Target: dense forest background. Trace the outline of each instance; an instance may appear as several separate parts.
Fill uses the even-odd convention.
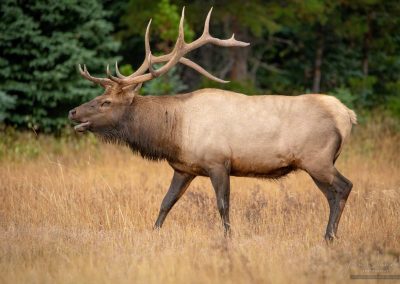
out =
[[[231,80],[230,84],[218,84],[208,80],[186,67],[179,66],[165,76],[148,83],[142,88],[142,95],[165,95],[188,91],[204,87],[215,87],[238,91],[249,95],[268,94],[296,95],[303,93],[327,93],[336,96],[349,106],[365,114],[378,110],[400,118],[400,3],[394,0],[315,0],[231,1],[113,0],[45,0],[27,1],[1,0],[0,9],[0,124],[13,127],[33,129],[38,132],[60,133],[68,123],[66,117],[69,109],[97,95],[103,91],[80,77],[76,69],[77,63],[85,63],[93,75],[105,76],[105,66],[118,61],[124,74],[129,74],[139,66],[144,57],[144,33],[148,20],[152,17],[151,42],[153,52],[165,53],[171,49],[176,39],[181,8],[186,5],[186,40],[191,41],[201,34],[207,11],[213,6],[210,31],[215,37],[226,38],[235,33],[237,39],[250,42],[250,47],[229,49],[207,46],[193,52],[189,57],[214,74],[224,79]]]

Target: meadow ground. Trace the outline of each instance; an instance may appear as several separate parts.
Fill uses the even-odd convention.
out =
[[[299,172],[277,181],[237,178],[232,178],[231,203],[231,221],[234,235],[229,239],[224,238],[213,191],[208,179],[197,178],[169,215],[161,231],[153,231],[152,227],[158,213],[160,203],[168,187],[173,172],[166,163],[149,162],[131,154],[128,149],[120,146],[104,145],[90,136],[82,139],[71,137],[55,139],[43,136],[36,139],[34,134],[10,134],[1,136],[0,148],[0,283],[310,283],[325,282],[332,283],[353,282],[350,275],[400,275],[400,170],[399,147],[400,135],[387,130],[383,124],[373,123],[368,126],[357,126],[336,165],[355,184],[339,226],[340,239],[330,246],[326,245],[323,238],[328,216],[328,207],[326,199],[305,173]]]

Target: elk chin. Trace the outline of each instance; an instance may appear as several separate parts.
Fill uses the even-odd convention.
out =
[[[90,122],[88,121],[84,122],[82,122],[75,126],[74,125],[74,130],[78,132],[83,132],[87,131],[90,126]]]

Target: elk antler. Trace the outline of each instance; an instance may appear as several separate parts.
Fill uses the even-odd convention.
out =
[[[99,78],[91,76],[86,67],[86,65],[83,65],[83,70],[80,64],[78,66],[79,71],[82,76],[88,80],[100,85],[104,87],[105,88],[114,84],[115,84],[112,80],[105,78]]]
[[[226,83],[230,81],[225,81],[216,77],[191,60],[184,57],[185,54],[206,44],[209,43],[219,46],[228,47],[244,47],[250,44],[234,39],[234,34],[231,38],[223,40],[211,36],[209,32],[209,25],[212,9],[211,7],[206,19],[202,35],[196,40],[191,43],[186,43],[184,40],[184,9],[183,7],[179,28],[179,34],[175,45],[172,51],[166,55],[156,56],[152,55],[149,40],[149,29],[150,31],[151,19],[149,22],[146,29],[145,40],[145,58],[142,64],[136,72],[126,77],[121,74],[116,63],[116,73],[118,77],[113,77],[109,71],[107,72],[109,79],[124,86],[128,86],[136,84],[141,84],[152,79],[163,75],[179,62],[195,70],[210,79],[222,83]],[[167,62],[163,66],[156,70],[151,66],[155,63],[162,63]],[[148,69],[150,73],[145,73]]]

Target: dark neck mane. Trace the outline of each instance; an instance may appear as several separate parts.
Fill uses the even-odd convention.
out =
[[[180,123],[178,107],[179,107],[179,100],[175,97],[171,96],[155,97],[146,97],[136,96],[132,105],[128,107],[123,117],[116,126],[98,134],[104,141],[121,144],[126,144],[133,152],[138,153],[145,158],[153,160],[161,160],[166,159],[169,161],[173,161],[177,160],[179,153],[178,141],[179,137]]]

